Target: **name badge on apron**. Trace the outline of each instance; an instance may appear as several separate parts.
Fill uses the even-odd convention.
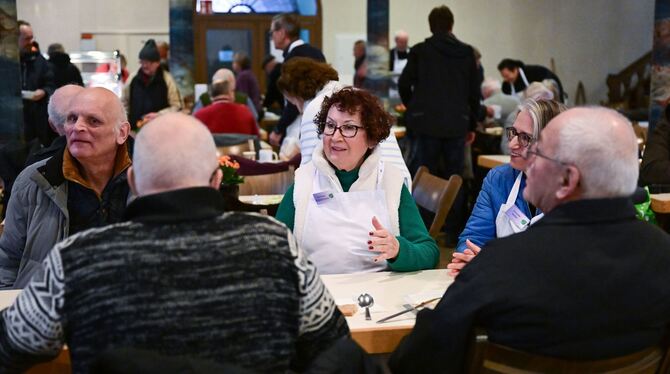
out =
[[[321,205],[324,204],[334,198],[334,195],[332,191],[320,191],[322,192],[314,193],[313,195],[315,202],[316,200],[317,205]]]
[[[511,220],[509,221],[518,228],[524,228],[530,224],[530,219],[516,206],[514,205],[505,211],[506,216]]]

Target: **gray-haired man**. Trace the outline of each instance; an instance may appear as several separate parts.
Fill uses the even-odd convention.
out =
[[[564,112],[553,119],[543,131],[538,142],[528,151],[529,163],[524,198],[546,213],[544,218],[522,233],[489,242],[475,258],[465,267],[434,310],[420,312],[414,330],[391,357],[390,365],[394,372],[462,372],[469,334],[474,326],[486,328],[490,341],[517,349],[546,356],[583,360],[608,358],[636,352],[659,343],[667,331],[670,321],[670,236],[648,223],[637,220],[630,196],[636,188],[639,167],[637,141],[629,121],[613,110],[601,108],[578,108]]]

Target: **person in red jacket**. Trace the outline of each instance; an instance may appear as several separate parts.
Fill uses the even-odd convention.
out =
[[[205,124],[212,133],[234,133],[254,135],[259,135],[259,130],[252,113],[245,105],[234,103],[234,94],[228,81],[214,81],[210,89],[210,95],[212,98],[212,104],[200,110],[194,114],[196,118]]]

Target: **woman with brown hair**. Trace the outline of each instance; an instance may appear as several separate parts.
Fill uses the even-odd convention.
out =
[[[314,118],[321,108],[321,104],[326,96],[345,86],[338,81],[338,73],[330,65],[307,58],[301,57],[295,57],[282,65],[282,73],[277,83],[279,89],[288,101],[295,105],[302,114],[299,125],[301,160],[301,166],[311,161],[313,153],[319,141]],[[406,185],[410,186],[411,178],[394,135],[390,134],[380,145],[382,149],[382,158],[386,161],[401,169],[404,175]]]
[[[403,173],[392,164],[382,160],[381,143],[389,136],[392,118],[381,106],[373,94],[347,86],[325,97],[314,119],[318,133],[323,140],[317,143],[310,162],[301,166],[296,172],[295,184],[285,194],[276,217],[293,230],[298,242],[322,274],[384,271],[382,270],[411,271],[433,268],[438,262],[439,252],[435,242],[428,233],[409,190],[403,183]]]

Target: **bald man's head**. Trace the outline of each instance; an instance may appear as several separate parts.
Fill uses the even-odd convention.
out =
[[[599,107],[575,108],[565,112],[557,117],[558,135],[557,139],[558,143],[557,156],[565,161],[574,163],[582,172],[582,186],[584,197],[589,198],[603,198],[629,196],[634,192],[637,185],[639,170],[639,160],[637,139],[630,121],[619,113],[611,109]]]
[[[134,149],[132,169],[129,173],[129,180],[135,193],[139,196],[192,187],[217,186],[220,181],[220,173],[218,166],[217,150],[212,136],[208,129],[200,122],[193,117],[178,113],[171,113],[160,116],[143,127],[136,139]]]
[[[624,117],[611,109],[601,108],[575,108],[562,113],[555,117],[540,134],[540,138],[528,152],[531,156],[526,172],[527,182],[523,197],[546,213],[561,204],[572,200],[626,197],[631,195],[636,188],[639,170],[637,141],[630,122]]]
[[[49,123],[55,132],[56,132],[60,135],[64,135],[65,131],[64,127],[70,102],[77,94],[85,89],[81,86],[69,84],[71,85],[66,85],[59,88],[50,97],[48,105],[48,116]]]
[[[395,39],[396,47],[398,50],[403,52],[407,50],[408,46],[409,38],[409,36],[407,32],[403,30],[398,30],[395,34]]]
[[[105,88],[95,87],[83,89],[72,98],[68,106],[67,117],[65,125],[65,134],[69,152],[81,163],[94,165],[103,162],[114,161],[118,146],[124,144],[128,136],[130,129],[123,106],[119,98],[111,91]]]
[[[236,81],[235,76],[232,70],[224,68],[221,68],[216,71],[212,77],[212,85],[216,84],[216,83],[225,81],[229,83],[231,91],[235,91],[236,85]]]

